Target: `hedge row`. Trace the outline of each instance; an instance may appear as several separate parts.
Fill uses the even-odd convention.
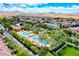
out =
[[[12,51],[12,54],[14,54],[18,56],[29,56],[29,55],[28,51],[23,50],[20,46],[15,44],[12,40],[6,37],[5,36],[4,41],[7,45]]]

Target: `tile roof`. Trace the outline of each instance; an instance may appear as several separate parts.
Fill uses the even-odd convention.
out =
[[[9,50],[7,46],[5,46],[5,44],[2,39],[1,37],[0,39],[0,56],[11,56],[11,53],[10,48]]]
[[[70,27],[69,29],[71,30],[78,31],[79,31],[79,27]]]

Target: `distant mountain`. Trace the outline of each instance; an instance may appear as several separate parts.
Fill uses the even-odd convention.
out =
[[[50,14],[57,14],[54,12],[47,12]]]
[[[18,11],[14,11],[16,12],[0,12],[0,16],[18,16],[16,15],[25,16],[36,16],[40,17],[38,16],[43,17],[57,17],[70,18],[74,18],[79,19],[79,14],[78,13],[70,14],[66,14],[62,13],[64,14],[51,12],[47,13],[26,13]]]

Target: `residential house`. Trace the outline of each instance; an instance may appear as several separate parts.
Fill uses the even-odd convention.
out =
[[[50,28],[60,28],[60,24],[62,23],[58,22],[53,22],[51,23],[43,23],[43,25],[46,25]]]
[[[10,49],[6,46],[1,37],[0,38],[0,56],[12,56]]]
[[[16,25],[15,26],[13,25],[11,26],[13,30],[18,31],[20,31],[22,28],[22,26]]]
[[[79,32],[79,27],[69,27],[69,30],[76,32]]]

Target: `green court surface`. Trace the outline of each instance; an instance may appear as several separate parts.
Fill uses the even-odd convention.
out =
[[[79,56],[79,49],[73,48],[75,47],[66,46],[65,48],[58,52],[58,55],[63,56]]]

